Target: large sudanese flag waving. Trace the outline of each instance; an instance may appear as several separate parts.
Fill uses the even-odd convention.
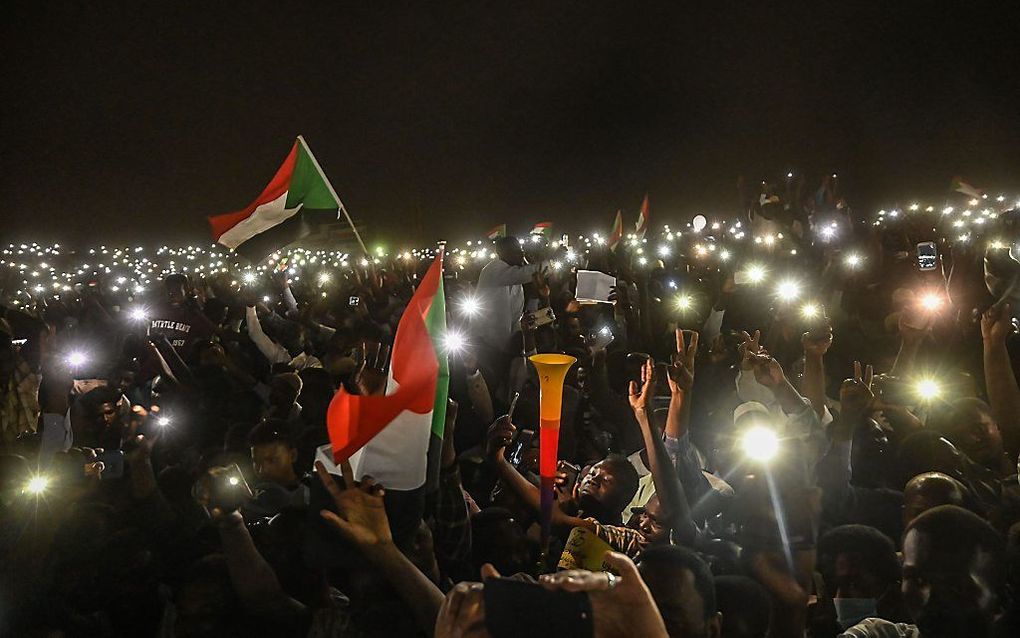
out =
[[[388,489],[411,490],[424,485],[429,474],[429,457],[438,453],[444,433],[449,379],[448,361],[441,344],[446,330],[446,313],[442,272],[444,255],[440,252],[421,281],[402,316],[396,332],[385,394],[374,396],[353,395],[341,388],[333,398],[327,412],[327,426],[335,464],[348,459],[358,481],[367,473]]]
[[[245,208],[235,212],[208,217],[214,240],[255,262],[259,262],[273,252],[311,233],[314,213],[306,215],[306,211],[338,211],[341,205],[323,172],[303,138],[299,135],[286,158],[271,181],[257,198]]]

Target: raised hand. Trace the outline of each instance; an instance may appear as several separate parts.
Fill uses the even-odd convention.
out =
[[[490,635],[486,627],[485,614],[484,587],[483,583],[464,581],[454,586],[447,595],[438,615],[434,632],[435,638],[486,638]],[[486,570],[483,566],[483,577]],[[491,565],[485,565],[491,569]]]
[[[749,335],[746,331],[741,331],[742,341],[738,348],[741,358],[741,368],[745,370],[750,370],[753,366],[752,356],[759,354],[762,349],[760,342],[761,336],[760,330],[755,330],[753,336]]]
[[[689,345],[685,347],[683,331],[677,328],[676,333],[676,347],[677,351],[673,356],[671,365],[667,367],[667,379],[673,395],[690,392],[694,379],[694,367],[699,345],[699,335],[697,331],[692,332]]]
[[[551,292],[547,279],[547,269],[543,269],[535,272],[532,276],[532,278],[535,288],[536,294],[543,299],[549,299]]]
[[[981,325],[982,337],[986,343],[1001,343],[1015,330],[1012,321],[1011,305],[1007,302],[1001,302],[992,306],[982,314],[981,321]]]
[[[390,352],[390,346],[377,343],[362,343],[362,361],[355,378],[356,385],[361,395],[380,395],[385,394],[387,378],[386,369]]]
[[[647,412],[650,407],[654,391],[655,364],[653,359],[649,357],[642,366],[641,371],[641,382],[640,387],[636,381],[630,381],[628,401],[635,412],[643,411]]]
[[[635,564],[625,555],[615,552],[608,552],[604,558],[604,563],[616,573],[573,570],[539,576],[539,583],[547,589],[557,591],[588,592],[591,601],[596,638],[633,635],[654,638],[667,636],[663,620],[649,590],[642,580]]]
[[[873,368],[870,364],[865,367],[862,375],[862,364],[858,361],[854,361],[854,375],[852,379],[846,379],[840,389],[840,395],[841,411],[845,413],[864,414],[874,406],[876,400],[872,388],[874,374]]]
[[[445,468],[453,466],[456,461],[456,452],[454,444],[454,439],[455,427],[458,413],[459,405],[455,400],[448,398],[448,403],[445,418],[443,437],[441,466]]]
[[[785,374],[781,366],[777,360],[763,349],[758,352],[760,353],[750,356],[749,361],[752,367],[756,381],[760,384],[773,389],[785,380]]]
[[[510,444],[516,431],[516,427],[512,424],[509,416],[505,415],[498,418],[488,429],[486,440],[486,457],[497,461],[503,459],[506,446]]]
[[[806,356],[821,357],[825,355],[833,343],[833,332],[831,326],[827,322],[822,326],[817,327],[802,334],[801,343]]]
[[[320,515],[347,540],[358,546],[364,551],[369,551],[383,545],[392,544],[392,537],[384,504],[384,489],[369,476],[365,476],[359,484],[355,482],[352,469],[349,463],[344,461],[340,466],[344,482],[343,488],[337,485],[321,461],[317,461],[315,467],[317,475],[329,493],[337,511],[321,510]]]

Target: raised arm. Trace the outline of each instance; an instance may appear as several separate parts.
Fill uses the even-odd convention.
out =
[[[348,462],[340,463],[345,487],[338,486],[321,462],[316,462],[316,472],[332,498],[336,511],[322,510],[319,514],[349,542],[357,546],[363,554],[383,576],[413,613],[420,629],[431,636],[444,598],[442,593],[396,546],[393,541],[383,500],[384,489],[367,476],[359,485],[355,483],[352,468]]]
[[[485,284],[495,287],[502,286],[522,285],[531,282],[534,274],[542,269],[546,264],[542,262],[520,266],[513,266],[501,260],[496,260],[486,267]]]
[[[516,470],[505,458],[505,448],[511,441],[516,429],[507,416],[499,418],[490,428],[487,437],[487,452],[505,486],[530,509],[536,512],[541,512],[540,490]],[[552,523],[556,526],[582,527],[593,531],[593,526],[587,521],[578,517],[567,515],[554,501],[552,515]]]
[[[482,421],[486,423],[491,422],[495,417],[492,398],[485,380],[479,368],[477,359],[473,353],[466,352],[463,356],[464,370],[466,377],[466,382],[468,397],[475,412]]]
[[[1006,343],[1008,336],[1012,333],[1011,308],[1008,303],[1001,303],[988,309],[982,317],[981,325],[984,348],[984,372],[987,393],[992,414],[1000,428],[1005,446],[1011,460],[1015,461],[1020,450],[1020,391],[1011,363]]]
[[[270,339],[264,332],[261,326],[255,306],[246,306],[246,322],[249,337],[263,355],[272,363],[286,363],[292,361],[289,353],[284,347]]]
[[[662,434],[652,422],[649,415],[655,383],[655,363],[649,358],[642,370],[642,383],[640,387],[632,380],[630,384],[629,401],[641,430],[648,458],[655,491],[670,526],[682,544],[690,546],[695,540],[697,529],[691,517],[687,500],[662,438]],[[675,394],[670,408],[676,399]]]
[[[824,356],[832,345],[833,335],[831,327],[827,322],[824,326],[804,333],[801,340],[805,358],[805,363],[802,387],[804,396],[810,401],[817,415],[821,418],[824,413],[826,405]]]
[[[239,511],[228,513],[218,513],[214,515],[232,584],[242,604],[249,611],[274,617],[302,615],[310,612],[303,604],[287,595],[280,584],[272,568],[257,550]]]

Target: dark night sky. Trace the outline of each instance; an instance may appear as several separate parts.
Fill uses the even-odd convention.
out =
[[[441,234],[464,239],[505,220],[519,231],[546,217],[580,231],[608,225],[617,206],[634,211],[645,191],[651,192],[653,213],[660,221],[698,210],[731,210],[737,173],[755,179],[794,167],[812,174],[836,170],[856,204],[880,204],[921,193],[940,194],[955,173],[980,186],[1020,190],[1020,3],[874,2],[744,2],[678,3],[514,2],[363,2],[210,3],[195,11],[136,8],[132,3],[9,3],[3,30],[2,170],[3,222],[0,238],[95,242],[105,239],[156,242],[208,238],[204,215],[242,208],[263,188],[298,133],[304,134],[354,216],[370,223],[373,240],[408,237],[418,212],[430,239]]]

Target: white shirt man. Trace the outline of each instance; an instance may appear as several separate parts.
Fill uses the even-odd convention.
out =
[[[509,237],[498,240],[496,248],[498,257],[484,266],[480,272],[476,292],[479,303],[479,311],[471,321],[472,332],[482,345],[501,351],[507,351],[511,336],[519,329],[520,317],[524,310],[525,297],[522,285],[532,280],[532,276],[542,268],[545,263],[527,264],[522,250],[516,238]]]

